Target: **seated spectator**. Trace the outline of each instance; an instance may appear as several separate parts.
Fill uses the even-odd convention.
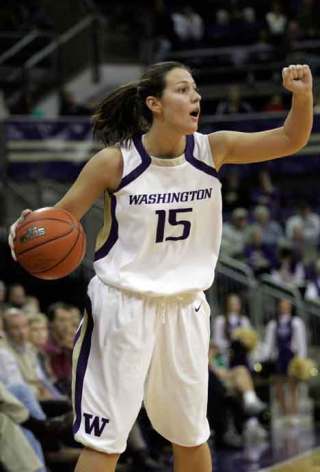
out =
[[[229,368],[225,365],[223,357],[219,353],[219,351],[213,343],[210,344],[209,357],[210,366],[225,385],[232,392],[237,395],[240,394],[242,398],[243,406],[245,413],[249,415],[256,415],[262,412],[267,407],[257,396],[254,387],[250,371],[244,366],[240,366]]]
[[[51,393],[53,399],[60,399],[64,397],[54,385],[56,380],[52,371],[49,357],[45,351],[45,348],[48,341],[49,332],[48,331],[48,319],[41,313],[36,313],[38,314],[28,316],[29,324],[29,340],[33,347],[38,360],[38,370],[40,379]]]
[[[191,6],[187,5],[172,14],[173,25],[175,34],[178,39],[180,47],[184,47],[188,45],[196,45],[196,43],[202,40],[204,32],[204,24],[203,20],[199,14],[195,12]]]
[[[14,397],[22,403],[29,413],[29,417],[23,426],[27,428],[39,438],[45,450],[52,451],[53,456],[65,462],[65,456],[67,452],[70,456],[70,460],[79,455],[79,451],[75,451],[64,446],[60,446],[60,434],[71,435],[72,418],[70,404],[58,404],[53,405],[56,409],[51,416],[57,416],[51,420],[48,420],[42,406],[47,407],[47,403],[40,404],[32,388],[25,381],[21,374],[19,366],[13,353],[7,349],[1,322],[0,323],[0,381]],[[36,451],[42,456],[38,446],[33,440],[32,436],[27,432],[28,439],[32,441]],[[56,417],[64,413],[68,414]],[[49,413],[52,408],[48,408]]]
[[[294,228],[298,227],[302,228],[304,237],[305,244],[307,249],[317,248],[320,236],[320,217],[315,213],[307,202],[303,201],[299,205],[298,210],[295,214],[288,218],[286,225],[286,232],[287,238],[291,241],[293,237],[294,232]]]
[[[42,380],[39,370],[37,357],[32,346],[29,342],[29,328],[27,316],[20,310],[16,308],[9,308],[4,315],[4,327],[6,338],[5,347],[13,356],[19,369],[24,382],[30,386],[39,400],[47,400],[53,398],[52,394]]]
[[[284,37],[286,31],[286,27],[288,19],[285,14],[283,14],[281,6],[279,2],[275,1],[272,5],[272,9],[266,14],[265,18],[268,29],[270,40],[275,44]]]
[[[241,367],[232,369],[237,374],[230,374],[236,378],[237,387],[242,391],[243,395],[239,399],[239,394],[233,394],[230,390],[230,379],[222,378],[224,377],[220,363],[217,358],[212,363],[212,343],[209,353],[209,372],[208,395],[208,408],[207,415],[210,427],[213,433],[214,446],[218,448],[229,448],[238,449],[244,446],[244,436],[249,431],[254,434],[256,439],[265,439],[267,434],[263,427],[260,425],[256,415],[264,409],[265,405],[257,399],[253,389],[252,383],[248,382],[249,376]],[[223,371],[228,372],[228,368]]]
[[[240,87],[235,85],[230,87],[229,92],[227,98],[220,101],[217,106],[216,111],[217,115],[229,114],[240,113],[248,113],[253,111],[251,105],[242,99],[241,96]]]
[[[249,319],[241,313],[242,309],[242,305],[240,297],[236,294],[231,293],[227,296],[225,314],[215,317],[213,321],[213,342],[219,351],[219,353],[223,355],[225,359],[226,365],[230,366],[229,360],[230,358],[230,351],[232,340],[232,334],[235,329],[241,327],[251,327]],[[237,359],[234,359],[233,365],[237,364]]]
[[[252,227],[256,226],[261,229],[262,235],[262,241],[266,246],[276,247],[280,241],[283,237],[283,231],[280,225],[277,221],[271,219],[270,212],[267,206],[259,205],[255,207],[253,214],[254,218],[254,222]]]
[[[292,247],[288,244],[282,244],[279,249],[278,266],[271,273],[272,278],[275,282],[287,284],[296,287],[303,287],[305,283],[305,270],[302,261],[295,256]]]
[[[8,304],[16,308],[22,308],[26,301],[26,293],[24,288],[21,284],[17,283],[16,283],[9,286],[8,295]]]
[[[245,208],[236,208],[232,213],[230,222],[226,222],[223,226],[222,241],[222,253],[228,255],[232,257],[240,258],[240,259],[244,257],[244,249],[245,245],[248,235],[248,230],[247,221],[248,213]]]
[[[22,307],[23,311],[27,314],[33,315],[39,313],[40,311],[40,305],[39,301],[36,297],[32,296],[27,296],[24,304]]]
[[[26,472],[45,472],[44,462],[40,460],[29,441],[25,436],[20,426],[27,418],[27,412],[23,405],[13,399],[12,396],[3,396],[0,390],[0,448],[1,452],[0,459],[0,467],[4,467],[6,471],[20,470]]]
[[[251,227],[249,236],[246,244],[244,250],[245,259],[248,264],[254,272],[255,276],[258,276],[264,273],[268,273],[275,264],[275,256],[273,248],[263,242],[263,230],[257,226]]]
[[[49,357],[51,369],[57,380],[57,385],[59,385],[59,390],[68,395],[70,394],[71,384],[72,362],[72,352],[71,348],[65,345],[65,337],[70,331],[70,327],[74,315],[70,311],[69,306],[63,303],[58,302],[49,306],[47,313],[49,321],[49,338],[45,350]]]
[[[207,416],[214,443],[215,448],[224,448],[241,449],[244,445],[243,438],[241,434],[241,429],[244,419],[244,415],[241,403],[235,398],[229,395],[225,386],[209,364],[208,389]]]
[[[270,360],[274,361],[275,367],[275,391],[277,400],[280,408],[280,412],[285,415],[296,415],[298,412],[298,386],[297,382],[288,376],[288,370],[289,364],[295,355],[305,358],[307,354],[307,343],[305,325],[301,318],[294,316],[291,302],[284,298],[279,300],[276,314],[274,319],[267,324],[265,333],[264,354],[263,356],[265,360]],[[289,387],[286,392],[286,385]]]

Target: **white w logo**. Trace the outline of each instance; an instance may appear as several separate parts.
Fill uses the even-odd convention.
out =
[[[95,436],[100,437],[107,423],[109,423],[109,419],[103,418],[104,417],[94,416],[88,413],[84,413],[83,415],[85,419],[85,430],[87,434],[92,434],[93,430]]]

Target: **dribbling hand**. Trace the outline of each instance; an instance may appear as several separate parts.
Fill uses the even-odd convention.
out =
[[[28,209],[26,209],[22,211],[20,216],[10,227],[8,242],[11,250],[11,254],[14,260],[17,261],[16,256],[14,250],[14,242],[16,234],[16,229],[17,225],[21,223],[25,218],[26,216],[32,212],[32,210]]]
[[[307,94],[312,92],[312,81],[313,83],[312,74],[309,65],[297,65],[291,65],[288,67],[283,68],[282,73],[283,82],[283,86],[288,90],[294,94]]]

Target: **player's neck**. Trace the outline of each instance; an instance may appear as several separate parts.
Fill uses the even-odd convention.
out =
[[[149,155],[156,157],[163,158],[174,158],[179,156],[183,154],[185,150],[186,142],[186,137],[176,133],[171,133],[166,130],[151,128],[144,136],[143,144],[145,148]]]

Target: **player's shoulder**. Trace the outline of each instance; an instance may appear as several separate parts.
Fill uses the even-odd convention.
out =
[[[123,171],[123,159],[120,147],[116,145],[112,146],[109,146],[97,152],[89,161],[91,165],[95,172],[101,175],[105,175],[113,181],[109,181],[110,188],[117,188],[121,180],[122,175]]]

